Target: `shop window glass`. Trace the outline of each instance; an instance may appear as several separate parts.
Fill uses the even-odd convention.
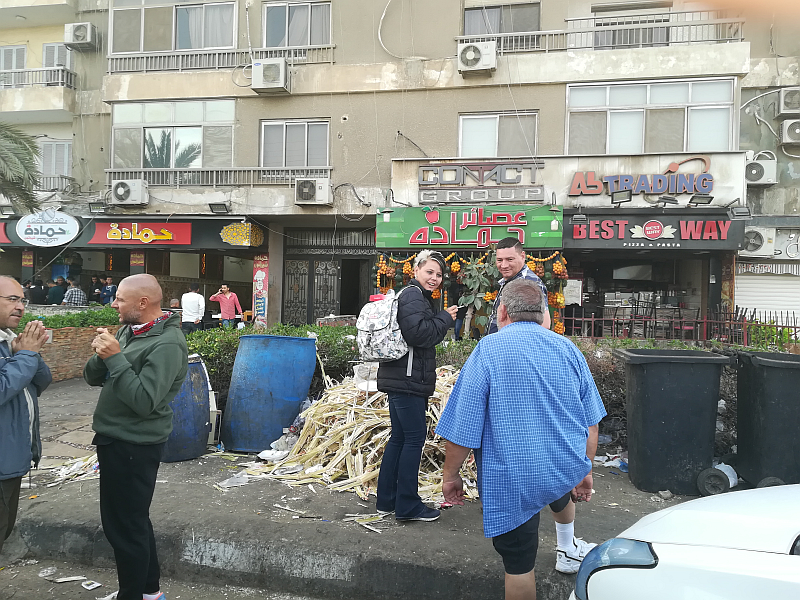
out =
[[[267,3],[264,8],[264,46],[269,48],[274,47],[298,47],[322,45],[330,45],[331,7],[329,2],[321,3]]]
[[[689,110],[688,127],[688,152],[707,152],[726,151],[730,149],[730,125],[731,117],[729,108],[695,108]]]
[[[732,81],[709,81],[707,82],[698,82],[692,84],[692,102],[696,103],[725,102],[729,102],[733,100]]]
[[[491,157],[496,156],[497,150],[497,115],[493,115],[482,117],[462,117],[461,122],[461,143],[460,156],[465,157]]]
[[[112,52],[117,53],[136,52],[140,52],[141,28],[141,9],[113,10],[112,39],[113,39],[112,48]]]
[[[533,32],[540,30],[540,5],[536,3],[518,4],[482,7],[465,9],[464,14],[464,35],[488,35],[502,33]]]
[[[609,90],[609,106],[619,107],[622,106],[643,105],[647,103],[647,86],[643,85],[622,85],[618,86],[611,86]]]
[[[232,127],[221,127],[209,126],[203,128],[203,167],[208,168],[230,168],[232,165]]]
[[[144,103],[144,123],[165,123],[172,122],[172,103],[166,102],[159,102],[155,103]]]
[[[645,134],[645,152],[652,153],[663,153],[682,152],[684,148],[685,109],[653,109],[647,111]]]
[[[570,115],[568,144],[569,143],[569,154],[606,154],[607,112],[579,112]]]
[[[328,138],[329,124],[322,122],[296,122],[268,122],[262,123],[262,166],[279,168],[286,167],[328,166]]]
[[[173,11],[172,6],[165,7],[149,8],[144,9],[144,24],[142,46],[143,52],[168,51],[172,49]]]
[[[612,111],[610,115],[608,143],[609,143],[608,154],[638,154],[642,153],[642,146],[644,119],[644,111]]]
[[[579,87],[571,88],[569,92],[569,104],[570,108],[599,107],[606,106],[607,102],[606,98],[608,89],[604,86],[589,86],[587,87]]]
[[[525,115],[500,115],[498,126],[498,144],[497,156],[502,157],[525,156],[533,156],[535,152],[536,130],[536,115],[529,114]]]
[[[654,84],[650,86],[650,104],[684,104],[689,102],[689,83],[665,83],[663,84]]]
[[[140,168],[142,163],[142,130],[139,128],[118,128],[114,130],[114,148],[113,167],[119,169],[131,169]]]

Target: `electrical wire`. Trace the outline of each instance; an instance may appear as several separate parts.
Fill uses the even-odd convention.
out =
[[[760,98],[770,94],[777,93],[781,90],[779,89],[774,89],[776,90],[771,90],[753,97],[740,106],[740,110],[743,109],[752,102]]]
[[[386,53],[395,58],[402,60],[428,60],[427,58],[418,56],[403,57],[393,53],[387,48],[382,39],[382,26],[388,9],[393,0],[388,0],[378,24],[377,33],[378,40],[381,46]]]

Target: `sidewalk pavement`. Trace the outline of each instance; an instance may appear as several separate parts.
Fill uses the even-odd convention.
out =
[[[355,494],[330,492],[320,486],[291,488],[281,482],[258,480],[223,492],[213,486],[236,473],[238,464],[252,458],[232,461],[210,454],[199,459],[162,465],[151,511],[164,576],[193,581],[259,587],[270,590],[333,598],[435,598],[490,599],[503,597],[503,563],[483,534],[480,503],[448,509],[436,523],[397,523],[391,516],[372,524],[380,534],[345,519],[349,513],[375,513],[374,498],[364,503]],[[23,490],[18,525],[23,542],[34,556],[104,567],[113,566],[113,554],[103,534],[99,514],[98,481],[94,479],[46,487],[53,473],[42,469],[32,475],[33,489]],[[77,379],[53,384],[40,401],[45,448],[44,469],[62,463],[68,458],[92,454],[91,414],[100,391]],[[684,500],[679,497],[664,501],[649,493],[637,491],[618,469],[595,467],[594,500],[578,506],[575,535],[596,543],[616,535],[645,515]],[[543,513],[540,528],[540,546],[536,569],[539,600],[566,600],[576,578],[555,572],[555,529],[552,519]]]

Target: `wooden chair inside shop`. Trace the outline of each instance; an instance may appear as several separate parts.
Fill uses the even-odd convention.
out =
[[[673,330],[678,314],[678,309],[674,307],[664,307],[660,308],[656,308],[653,325],[654,338],[671,338],[673,335]]]
[[[679,314],[674,324],[675,335],[681,339],[698,339],[699,327],[700,308],[694,309],[687,309],[683,308],[679,310]]]
[[[655,309],[655,302],[651,301],[636,301],[632,307],[629,325],[629,337],[634,338],[645,338],[652,334],[654,313]]]

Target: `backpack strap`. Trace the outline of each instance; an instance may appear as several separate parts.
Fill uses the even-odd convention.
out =
[[[409,345],[408,360],[407,364],[406,377],[411,377],[413,366],[413,362],[414,350],[413,346]],[[397,298],[406,290],[412,287],[418,289],[422,293],[421,289],[416,286],[409,285],[404,288],[397,294]]]

